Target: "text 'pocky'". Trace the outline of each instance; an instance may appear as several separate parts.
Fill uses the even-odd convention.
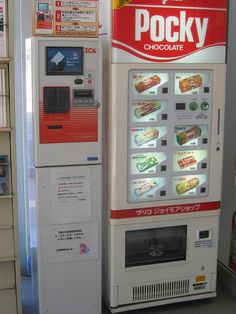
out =
[[[156,15],[150,16],[150,11],[143,9],[137,9],[135,13],[135,41],[142,41],[142,34],[149,32],[151,41],[156,42],[161,42],[165,40],[170,43],[183,42],[196,42],[196,47],[200,48],[204,46],[207,31],[208,23],[209,18],[191,17],[187,17],[185,11],[180,11],[179,16],[172,16],[164,17],[160,15]],[[195,33],[196,38],[193,37]]]

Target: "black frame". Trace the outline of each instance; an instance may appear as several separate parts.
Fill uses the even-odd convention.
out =
[[[48,11],[49,9],[49,4],[45,2],[46,3],[42,2],[40,3],[38,3],[38,7],[38,11]],[[47,10],[41,10],[39,7],[41,5],[47,5]]]
[[[59,76],[63,75],[64,76],[79,75],[83,75],[84,65],[84,51],[83,47],[67,46],[60,47],[58,46],[49,46],[47,47],[46,48],[46,55],[45,59],[46,65],[46,75]],[[69,72],[65,72],[49,71],[48,62],[48,51],[51,49],[59,49],[57,50],[64,49],[75,49],[79,51],[80,51],[81,63],[81,70],[79,71]]]
[[[152,228],[132,230],[125,232],[125,267],[128,268],[132,267],[145,266],[155,264],[159,264],[182,261],[186,261],[187,253],[187,225],[178,225],[176,226],[172,226]]]

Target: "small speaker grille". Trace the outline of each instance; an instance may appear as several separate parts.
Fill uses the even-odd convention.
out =
[[[139,302],[166,298],[178,296],[185,295],[189,294],[189,280],[179,280],[177,281],[163,282],[150,284],[146,285],[134,286],[133,289],[133,301]]]

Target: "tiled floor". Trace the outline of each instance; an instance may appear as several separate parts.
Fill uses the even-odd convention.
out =
[[[217,296],[218,297],[214,298],[174,304],[161,306],[147,309],[131,311],[130,314],[179,314],[236,314],[236,299],[231,295],[222,287],[218,285],[217,292]],[[30,281],[30,277],[23,277],[22,280],[23,311],[23,314],[35,314],[34,309],[33,311],[32,293]],[[104,304],[102,314],[108,314],[110,313]],[[80,313],[78,310],[78,314],[86,314],[84,313]],[[70,314],[69,312],[65,314]]]
[[[22,296],[22,300],[23,314],[35,314],[33,300],[32,295],[31,278],[29,277],[25,277],[25,276],[21,278]]]

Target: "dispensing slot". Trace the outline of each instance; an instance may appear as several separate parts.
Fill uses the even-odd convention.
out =
[[[47,113],[65,113],[69,111],[70,103],[70,91],[69,87],[44,87],[44,112]]]

